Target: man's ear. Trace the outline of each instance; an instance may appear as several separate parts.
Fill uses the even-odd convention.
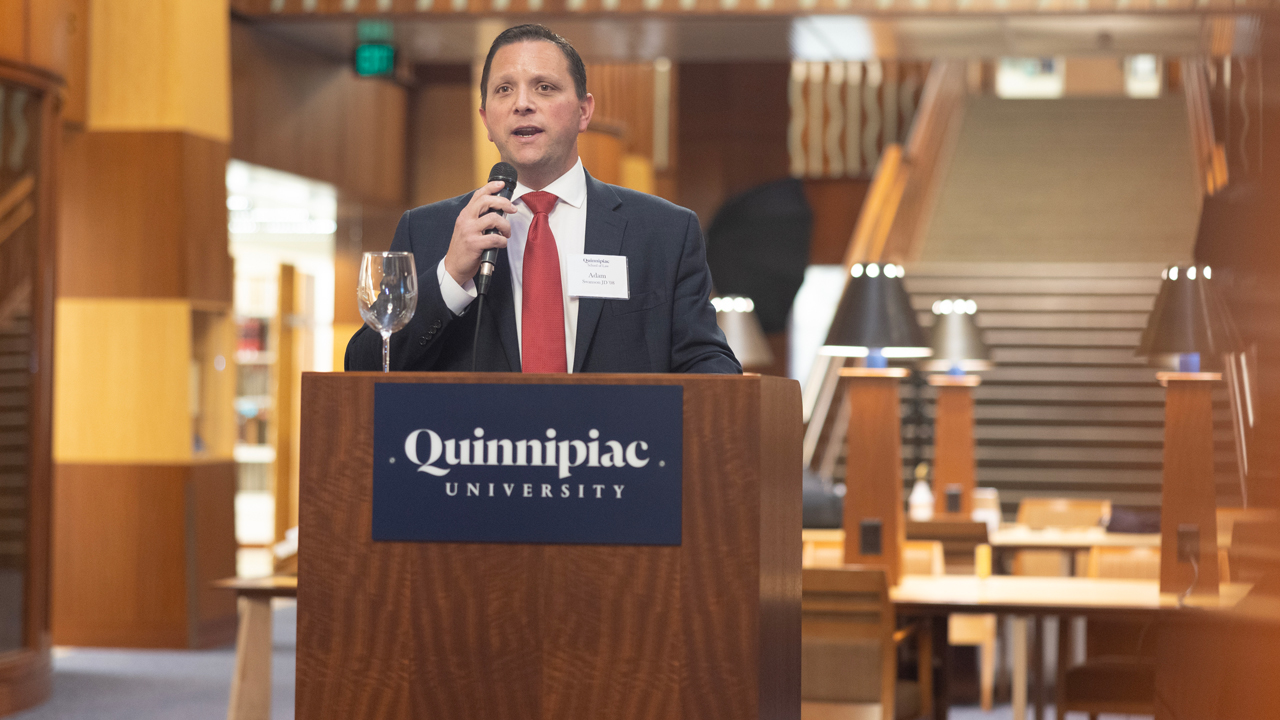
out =
[[[579,127],[579,133],[585,132],[590,124],[594,109],[594,97],[589,92],[580,102],[580,110],[582,115]]]
[[[490,142],[494,141],[492,132],[489,127],[487,119],[486,109],[482,107],[478,110],[483,124],[486,126],[487,138]]]

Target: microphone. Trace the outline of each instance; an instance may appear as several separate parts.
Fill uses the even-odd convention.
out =
[[[516,186],[517,172],[513,166],[505,162],[499,162],[492,167],[488,182],[503,181],[506,186],[496,194],[510,201]],[[479,273],[476,278],[476,289],[479,296],[486,296],[496,264],[498,248],[491,248],[484,251],[481,256]],[[480,215],[482,216],[491,213],[503,214],[495,208],[491,208]],[[498,234],[497,228],[490,228],[484,234]]]

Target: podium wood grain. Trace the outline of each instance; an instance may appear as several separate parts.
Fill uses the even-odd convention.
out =
[[[297,711],[299,720],[410,719],[581,720],[799,718],[800,482],[800,395],[796,382],[772,377],[640,375],[532,376],[509,374],[308,373],[304,375],[301,467]],[[371,542],[372,411],[375,382],[477,382],[495,383],[629,384],[684,385],[683,538],[678,547]]]

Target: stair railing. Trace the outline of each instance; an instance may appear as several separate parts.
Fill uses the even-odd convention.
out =
[[[889,144],[883,150],[844,257],[845,277],[855,263],[908,261],[916,259],[946,164],[957,137],[967,89],[964,61],[944,60],[932,64],[922,92],[920,105],[905,145]],[[850,360],[819,355],[815,359],[803,392],[803,412],[807,424],[803,448],[804,467],[816,469],[821,477],[830,478],[849,416],[839,395],[839,371]]]
[[[1227,185],[1229,178],[1224,143],[1217,140],[1213,120],[1208,61],[1202,57],[1181,60],[1184,96],[1186,100],[1194,153],[1204,196],[1213,196]],[[1254,422],[1255,384],[1250,371],[1251,358],[1248,352],[1230,353],[1226,358],[1224,377],[1227,383],[1233,440],[1242,504],[1248,508],[1249,440]]]

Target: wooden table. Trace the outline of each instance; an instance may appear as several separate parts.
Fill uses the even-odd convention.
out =
[[[297,598],[297,578],[292,576],[272,576],[263,578],[245,579],[234,578],[218,581],[214,586],[236,591],[238,599],[239,620],[235,669],[231,685],[228,720],[270,720],[271,705],[272,623],[271,599],[278,597]]]
[[[1017,550],[1061,550],[1065,551],[1086,550],[1095,547],[1132,547],[1159,548],[1161,544],[1161,533],[1128,533],[1110,532],[1101,527],[1089,528],[1045,528],[1035,529],[1019,525],[1004,525],[989,536],[989,543],[993,549],[993,563],[995,568],[1003,568],[1002,558]],[[1070,552],[1071,573],[1075,574],[1075,552]]]
[[[1014,636],[1011,643],[1014,652],[1013,715],[1015,720],[1026,718],[1027,696],[1027,617],[1035,618],[1037,626],[1045,616],[1125,617],[1150,618],[1183,611],[1175,595],[1159,593],[1159,581],[1009,576],[994,576],[983,579],[972,576],[907,576],[889,593],[899,615],[929,617],[933,623],[935,636],[946,637],[946,618],[952,613],[994,613],[1014,616]],[[1246,584],[1223,584],[1219,596],[1193,596],[1186,601],[1189,608],[1212,609],[1231,608],[1250,590]],[[1036,632],[1031,652],[1036,706],[1035,718],[1043,718],[1044,700],[1042,632]],[[935,717],[945,719],[947,710],[948,653],[939,653],[943,663],[942,673],[935,675]]]

